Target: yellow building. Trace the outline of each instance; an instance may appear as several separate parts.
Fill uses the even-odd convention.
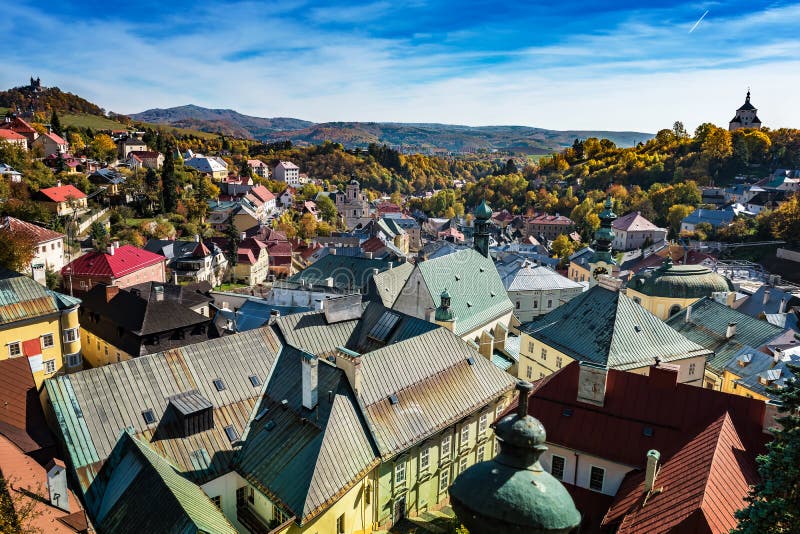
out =
[[[713,352],[686,338],[621,293],[597,285],[553,311],[521,326],[519,367],[516,375],[523,380],[537,380],[553,373],[575,360],[604,366],[609,368],[647,374],[654,362],[670,363],[679,367],[678,382],[701,386],[707,357]]]
[[[627,288],[627,295],[660,319],[665,320],[703,297],[715,297],[729,306],[733,304],[735,290],[730,280],[702,265],[674,265],[672,259],[668,256],[661,267],[651,272],[638,275],[631,281]]]
[[[80,370],[82,366],[78,311],[80,300],[46,289],[32,279],[14,271],[0,269],[0,359],[27,357],[37,387],[41,387],[44,380],[59,372]]]

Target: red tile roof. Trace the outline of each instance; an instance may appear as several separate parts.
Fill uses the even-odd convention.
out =
[[[11,140],[23,140],[28,138],[10,129],[0,129],[0,138]]]
[[[275,195],[271,192],[263,185],[257,185],[252,187],[250,192],[258,198],[263,202],[267,202],[275,199]]]
[[[3,478],[9,481],[7,489],[13,500],[33,509],[33,513],[24,526],[38,532],[55,533],[73,533],[86,530],[88,523],[80,503],[72,491],[68,491],[68,502],[71,512],[66,512],[50,504],[47,491],[47,471],[5,437],[0,436],[0,468]],[[37,497],[30,496],[34,493]]]
[[[745,505],[744,499],[751,484],[756,484],[757,476],[753,455],[747,452],[729,413],[725,412],[707,428],[699,433],[661,466],[657,473],[654,492],[646,496],[644,490],[644,472],[633,472],[627,476],[620,487],[614,502],[603,521],[604,525],[620,524],[617,533],[705,532],[726,533],[736,526],[734,512]]]
[[[46,137],[47,137],[57,144],[60,145],[65,145],[68,143],[62,138],[57,134],[50,132],[52,133],[46,133],[41,136]]]
[[[639,466],[644,464],[647,451],[651,449],[659,450],[663,457],[669,457],[683,447],[691,436],[715,421],[726,412],[730,412],[737,427],[751,450],[760,451],[764,442],[762,424],[765,412],[765,402],[676,382],[674,371],[650,368],[650,376],[608,369],[606,391],[603,408],[577,401],[579,364],[574,362],[538,383],[529,403],[529,413],[541,421],[547,431],[547,441],[626,465]],[[647,427],[652,430],[652,436],[646,436],[643,431]]]
[[[69,267],[73,276],[102,276],[118,278],[157,263],[166,261],[163,256],[129,245],[123,245],[116,249],[113,255],[105,251],[92,251],[74,260],[62,269],[62,276]]]
[[[86,198],[86,194],[85,194],[73,185],[69,184],[67,185],[59,186],[42,189],[39,192],[53,202],[64,202],[70,198],[77,199],[81,199]]]
[[[573,225],[574,223],[571,219],[565,216],[555,215],[540,214],[534,216],[527,219],[527,222],[532,223],[538,224],[553,225]]]
[[[0,129],[8,129],[13,130],[17,132],[35,133],[36,131],[31,125],[19,117],[15,117],[11,122],[5,122],[0,125]]]
[[[34,236],[38,243],[64,238],[64,234],[59,233],[19,219],[10,216],[0,220],[0,229],[7,229],[13,232],[23,232]]]
[[[374,236],[361,243],[361,247],[364,252],[376,252],[386,247],[385,243],[381,239],[376,236]]]
[[[0,433],[11,441],[25,453],[30,453],[43,449],[54,447],[55,443],[47,427],[34,380],[29,363],[28,358],[13,358],[0,361]]]

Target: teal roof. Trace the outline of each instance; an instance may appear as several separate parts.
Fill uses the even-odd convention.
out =
[[[300,524],[315,512],[338,499],[342,491],[350,488],[378,463],[377,454],[346,377],[343,371],[325,363],[318,363],[318,403],[315,411],[308,410],[302,406],[301,360],[305,353],[287,346],[282,352],[263,397],[253,413],[263,415],[250,421],[243,447],[234,461],[237,471],[277,504],[288,515],[294,515]],[[281,404],[284,399],[288,402],[285,408]]]
[[[456,316],[455,333],[461,336],[513,310],[513,305],[510,300],[492,259],[485,257],[473,249],[464,249],[441,257],[421,262],[417,265],[428,289],[432,301],[438,306],[442,292],[446,289],[451,297],[451,308]]]
[[[304,280],[306,284],[322,284],[328,277],[333,278],[333,286],[340,289],[352,289],[356,290],[367,287],[370,279],[373,275],[374,269],[381,271],[388,269],[389,265],[388,260],[346,256],[333,254],[328,254],[305,269],[288,278],[289,282],[299,283]]]
[[[690,340],[714,352],[707,362],[707,367],[719,375],[733,357],[746,346],[760,348],[783,334],[785,329],[752,317],[705,297],[691,305],[690,322],[686,322],[686,311],[680,311],[665,321],[669,326]],[[729,339],[725,337],[729,323],[737,323],[735,335]]]
[[[730,292],[735,291],[732,282],[722,275],[715,273],[705,266],[699,265],[672,265],[671,259],[667,258],[663,266],[648,274],[636,276],[629,286],[633,289],[648,296],[675,298],[695,298],[710,297],[715,292]]]
[[[547,314],[522,326],[521,330],[536,339],[576,360],[586,361],[616,369],[625,370],[639,368],[653,364],[658,357],[663,363],[700,355],[709,356],[710,351],[676,332],[653,314],[621,293],[598,286],[594,287]]]
[[[474,214],[477,219],[482,220],[486,220],[490,219],[493,213],[492,209],[488,205],[485,199],[484,199],[479,206],[475,209]]]
[[[47,289],[32,279],[20,273],[0,267],[0,325],[22,320],[30,319],[57,312],[62,308],[54,295],[58,294]]]
[[[182,476],[178,468],[154,451],[149,445],[123,431],[111,454],[87,494],[87,506],[98,530],[106,534],[126,533],[131,531],[133,525],[138,532],[164,532],[193,534],[200,532],[225,534],[238,532],[200,487]]]

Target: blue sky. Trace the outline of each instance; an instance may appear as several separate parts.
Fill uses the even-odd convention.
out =
[[[5,6],[0,28],[5,38],[0,45],[0,88],[20,85],[31,75],[94,101],[109,110],[123,113],[187,104],[233,109],[256,116],[289,116],[315,121],[355,120],[366,121],[439,122],[475,125],[516,124],[558,129],[599,129],[655,131],[681,119],[690,129],[705,121],[726,125],[750,86],[761,120],[770,127],[800,127],[800,38],[797,34],[800,2],[616,2],[611,6],[586,1],[530,2],[409,0],[364,2],[281,0],[271,2],[141,1],[124,3],[76,1],[62,2],[20,0]],[[707,10],[705,18],[689,32]]]

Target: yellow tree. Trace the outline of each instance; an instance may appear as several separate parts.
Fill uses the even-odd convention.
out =
[[[73,153],[79,152],[83,150],[86,146],[85,142],[83,138],[79,133],[75,132],[71,132],[68,139],[70,147]]]
[[[105,134],[99,134],[95,136],[90,144],[90,151],[93,157],[99,160],[107,162],[113,159],[115,156],[117,148],[115,143],[109,135]]]
[[[776,209],[770,216],[772,233],[776,239],[782,239],[794,243],[800,242],[800,195],[795,194]]]

